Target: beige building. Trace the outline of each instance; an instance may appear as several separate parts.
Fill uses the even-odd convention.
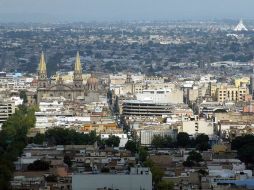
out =
[[[212,136],[214,133],[214,127],[212,122],[204,119],[195,119],[197,120],[192,120],[182,121],[182,125],[179,125],[178,130],[178,132],[185,132],[189,134],[189,135],[204,134],[209,135],[207,136]]]
[[[232,101],[238,102],[239,101],[245,101],[245,96],[249,94],[249,91],[247,87],[245,86],[241,87],[237,87],[229,85],[222,85],[218,87],[217,87],[215,96],[217,97],[217,101],[219,102]]]

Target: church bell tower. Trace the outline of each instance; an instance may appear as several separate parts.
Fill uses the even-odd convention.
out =
[[[47,72],[46,68],[46,64],[45,60],[44,53],[42,52],[39,64],[38,75],[38,88],[47,88],[48,84]]]
[[[83,86],[82,71],[82,67],[80,59],[79,52],[77,52],[76,59],[74,67],[74,74],[73,83],[75,88],[82,88]]]

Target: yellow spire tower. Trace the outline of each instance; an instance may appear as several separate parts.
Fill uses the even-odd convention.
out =
[[[42,88],[46,88],[48,85],[48,80],[47,75],[46,64],[44,54],[42,51],[39,64],[38,73],[38,87]]]
[[[39,65],[39,73],[44,73],[45,75],[46,71],[46,66],[44,54],[42,51]]]
[[[81,64],[79,52],[77,52],[76,59],[74,67],[74,79],[73,77],[74,86],[77,88],[82,88],[83,86],[82,71],[82,66]]]
[[[82,73],[82,65],[81,64],[79,52],[77,52],[75,64],[75,68],[74,71],[78,73]]]

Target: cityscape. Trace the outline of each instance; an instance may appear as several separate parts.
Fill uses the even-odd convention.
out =
[[[0,190],[193,190],[245,190],[254,189],[254,19],[249,18],[193,19],[145,20],[138,17],[134,20],[88,21],[55,22],[13,21],[4,16],[0,21]],[[67,15],[72,13],[63,12]]]

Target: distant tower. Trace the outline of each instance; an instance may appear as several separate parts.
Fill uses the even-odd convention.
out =
[[[132,78],[130,73],[128,72],[127,74],[126,83],[129,83],[127,84],[132,83]]]
[[[82,67],[80,59],[79,52],[77,52],[76,59],[74,67],[74,74],[73,83],[75,88],[82,88],[83,86],[82,71]]]
[[[254,99],[254,73],[252,73],[250,77],[250,82],[249,91],[251,92],[248,92],[252,95],[252,99]]]
[[[46,64],[44,54],[42,51],[40,60],[39,64],[38,75],[38,88],[47,88],[48,86],[48,80],[47,75]]]
[[[234,31],[238,32],[241,31],[248,31],[248,30],[244,24],[242,18],[236,27],[235,27]]]

